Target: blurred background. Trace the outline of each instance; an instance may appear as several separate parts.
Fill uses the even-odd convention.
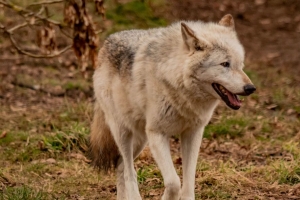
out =
[[[0,199],[116,199],[115,177],[113,172],[106,174],[97,173],[91,166],[87,155],[89,127],[92,116],[93,91],[91,77],[98,62],[97,53],[104,40],[109,34],[126,29],[144,29],[165,26],[175,21],[184,20],[219,21],[224,14],[231,13],[235,19],[236,31],[246,51],[245,70],[257,87],[257,92],[246,98],[241,109],[234,112],[221,103],[206,129],[197,168],[196,187],[196,199],[299,199],[300,193],[300,13],[300,0],[294,0],[184,0],[97,0],[93,1],[73,0],[0,0],[0,187]],[[136,161],[136,167],[142,195],[144,199],[159,199],[163,192],[163,182],[159,171],[147,147]],[[181,175],[180,142],[177,135],[169,140],[175,166]]]

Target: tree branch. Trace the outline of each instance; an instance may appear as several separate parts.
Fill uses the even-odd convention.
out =
[[[29,4],[27,7],[35,6],[40,5],[53,4],[65,2],[62,0],[53,0],[51,1],[45,1],[33,3]]]
[[[30,52],[25,51],[20,47],[18,46],[16,42],[12,36],[12,34],[9,34],[9,36],[10,40],[13,45],[17,50],[19,53],[35,58],[51,58],[59,56],[64,53],[68,50],[72,48],[72,45],[69,45],[63,49],[52,54],[41,54],[39,55],[30,53]]]
[[[30,16],[33,16],[43,21],[46,21],[52,24],[59,26],[63,26],[64,25],[59,22],[54,20],[49,19],[46,17],[41,16],[29,10],[23,8],[14,4],[9,1],[4,1],[0,0],[0,4],[1,4],[11,9],[12,9],[18,13],[22,16],[27,17],[23,15],[25,14],[24,13]]]
[[[8,9],[14,12],[18,15],[23,18],[25,22],[22,22],[13,27],[7,27],[0,23],[0,28],[9,39],[12,45],[19,53],[35,58],[52,58],[61,55],[73,47],[75,54],[80,61],[83,70],[83,72],[88,65],[90,59],[94,68],[97,64],[98,33],[104,30],[97,32],[93,22],[87,10],[85,0],[78,4],[78,1],[70,0],[41,0],[38,2],[34,2],[30,3],[25,7],[20,6],[10,0],[0,0],[0,6]],[[18,43],[19,40],[15,40],[18,35],[14,33],[24,27],[28,27],[34,30],[37,30],[37,43],[42,52],[38,54],[30,50],[26,50],[23,45]],[[59,3],[64,5],[64,21],[58,21],[52,20],[50,15],[48,12],[48,5],[53,4],[57,4]],[[59,50],[56,49],[56,30],[59,29],[61,34],[73,40],[73,44]],[[104,0],[94,0],[97,12],[104,16],[105,10],[103,6]],[[42,28],[36,28],[40,26]]]
[[[27,22],[23,22],[25,23],[16,26],[8,30],[5,27],[5,26],[0,23],[0,28],[8,35],[10,40],[12,44],[19,53],[35,58],[51,58],[56,57],[64,53],[68,50],[72,48],[72,45],[69,45],[63,49],[52,54],[34,54],[26,51],[21,48],[17,43],[13,37],[13,31],[14,31],[20,28],[27,26],[28,24]]]
[[[11,35],[15,30],[17,30],[24,27],[28,25],[28,23],[26,22],[22,23],[24,24],[20,24],[6,31],[7,33],[8,31]],[[1,28],[5,30],[5,28],[2,24],[3,28],[1,26]]]

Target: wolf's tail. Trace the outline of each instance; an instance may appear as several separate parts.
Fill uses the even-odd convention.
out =
[[[105,170],[106,171],[111,168],[115,168],[119,159],[120,155],[114,139],[111,133],[110,129],[106,123],[104,114],[102,110],[97,102],[95,102],[95,105],[93,121],[91,126],[90,145],[90,156],[92,160],[92,164],[97,168],[101,170]]]

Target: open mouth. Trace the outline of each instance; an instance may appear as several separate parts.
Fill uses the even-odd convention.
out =
[[[232,93],[226,89],[226,88],[221,85],[217,83],[212,83],[212,86],[215,90],[220,96],[223,101],[225,102],[227,106],[235,110],[238,110],[241,106],[241,101],[237,95]]]

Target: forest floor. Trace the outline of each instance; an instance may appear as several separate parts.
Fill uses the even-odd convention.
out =
[[[152,3],[139,1],[107,5],[107,21],[98,20],[105,26],[105,31],[101,36],[102,40],[109,33],[124,29],[162,26],[180,19],[211,21],[217,21],[225,14],[230,13],[234,16],[237,32],[246,52],[245,70],[257,87],[257,92],[246,98],[240,110],[233,111],[221,103],[206,129],[198,160],[195,191],[197,199],[300,199],[300,39],[300,2],[296,0],[253,1],[231,0],[204,1],[188,0],[183,3],[179,0],[171,0],[166,4],[156,0]],[[78,68],[75,57],[71,51],[58,58],[48,59],[33,59],[18,54],[11,45],[8,39],[0,35],[0,199],[36,199],[116,199],[115,172],[105,174],[99,173],[91,167],[89,160],[86,156],[89,127],[92,117],[93,91],[91,81],[92,69],[88,69],[85,79]],[[160,199],[164,189],[161,175],[147,147],[135,162],[139,185],[143,199]],[[170,141],[175,166],[182,177],[180,150],[180,141],[175,135]],[[0,11],[0,22],[12,24],[16,22],[15,16]],[[24,47],[32,48],[26,40],[31,36],[30,30],[23,30],[20,41]],[[61,41],[62,46],[69,41]]]

